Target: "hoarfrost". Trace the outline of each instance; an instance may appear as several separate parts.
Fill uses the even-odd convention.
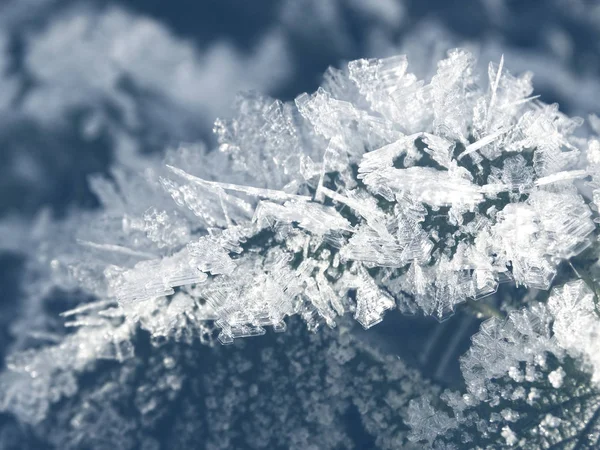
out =
[[[590,199],[581,195],[578,180],[592,176],[593,202],[598,203],[596,143],[572,136],[580,122],[531,97],[531,75],[511,76],[502,63],[490,67],[488,89],[478,86],[474,56],[464,50],[451,50],[429,83],[411,74],[407,57],[352,61],[347,70],[329,71],[324,86],[287,104],[253,94],[240,97],[234,118],[215,122],[219,151],[183,148],[168,152],[166,159],[136,157],[143,173],[115,167],[112,180],[93,179],[92,186],[104,208],[85,217],[68,216],[62,229],[72,230],[73,242],[30,243],[41,267],[54,272],[42,291],[75,286],[99,298],[100,303],[67,311],[68,325],[76,330],[50,346],[15,354],[0,381],[4,387],[0,407],[17,412],[25,421],[40,422],[54,402],[73,393],[72,382],[57,390],[52,377],[81,374],[95,359],[133,359],[132,338],[141,327],[156,346],[168,339],[229,344],[239,338],[285,330],[289,316],[299,316],[311,330],[339,327],[349,313],[366,329],[378,324],[398,303],[405,312],[419,310],[443,320],[461,303],[494,294],[501,282],[511,280],[526,288],[550,290],[562,263],[580,255],[593,244],[596,227]],[[447,392],[444,398],[455,416],[437,416],[427,401],[412,403],[413,438],[432,442],[463,424],[499,435],[514,443],[513,422],[526,419],[502,406],[489,425],[464,412],[479,405],[499,406],[505,396],[530,404],[545,393],[534,388],[507,390],[493,383],[502,377],[509,383],[559,383],[558,364],[567,358],[579,358],[593,368],[593,379],[597,381],[598,363],[592,340],[597,330],[590,307],[593,296],[580,283],[554,290],[550,300],[484,323],[462,363],[467,389],[465,396]],[[580,168],[580,155],[589,149],[589,167]],[[591,326],[573,331],[573,322],[587,320]],[[58,225],[40,221],[41,235]],[[27,389],[20,373],[27,373],[35,389]]]
[[[515,446],[530,449],[577,445],[583,448],[595,448],[598,443],[598,416],[600,409],[600,387],[598,383],[597,352],[597,338],[600,319],[594,310],[593,293],[582,279],[552,289],[547,303],[535,303],[524,309],[510,312],[507,319],[493,318],[483,323],[479,332],[473,336],[471,348],[461,359],[461,368],[467,387],[466,393],[446,391],[442,395],[437,410],[426,397],[411,402],[407,422],[412,429],[410,437],[413,441],[428,442],[432,447],[461,440],[475,447],[489,449]],[[423,423],[427,423],[428,434],[424,432]],[[505,409],[505,405],[511,405],[511,409]],[[449,407],[452,415],[446,414]]]

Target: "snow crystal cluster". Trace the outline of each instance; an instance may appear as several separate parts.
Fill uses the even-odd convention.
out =
[[[483,323],[480,332],[473,336],[471,349],[461,358],[461,367],[467,387],[466,393],[447,391],[441,395],[439,409],[431,405],[432,399],[425,397],[410,403],[407,423],[411,428],[410,440],[437,445],[461,442],[469,448],[489,449],[514,447],[531,449],[548,448],[597,448],[600,428],[597,418],[600,407],[600,393],[598,389],[597,342],[591,342],[598,334],[600,318],[594,309],[594,294],[584,281],[578,280],[553,289],[547,303],[534,303],[528,308],[511,312],[506,320],[494,318]]]
[[[74,214],[60,224],[46,224],[42,217],[36,233],[25,240],[37,257],[32,285],[41,291],[76,288],[97,298],[61,313],[71,333],[43,335],[53,343],[11,355],[0,379],[0,409],[10,410],[29,423],[42,421],[51,405],[77,391],[77,375],[98,359],[128,360],[136,354],[131,342],[138,329],[146,330],[156,346],[167,340],[212,342],[215,335],[224,345],[238,338],[266,334],[265,326],[284,332],[288,316],[299,316],[312,331],[324,325],[334,329],[348,313],[366,329],[382,321],[387,311],[419,312],[445,319],[460,303],[494,294],[503,281],[545,292],[552,288],[561,264],[591,249],[595,242],[597,205],[600,200],[600,142],[573,134],[582,123],[534,97],[530,73],[515,77],[505,70],[503,60],[489,66],[488,81],[476,79],[474,57],[465,50],[451,50],[430,80],[420,80],[410,72],[406,57],[352,61],[345,70],[328,69],[320,89],[288,104],[251,94],[239,98],[235,117],[214,124],[220,147],[213,152],[196,145],[168,151],[164,160],[139,156],[140,172],[116,167],[110,180],[95,177],[91,185],[103,207],[97,212]],[[485,323],[462,362],[468,394],[444,394],[453,417],[437,413],[427,399],[412,402],[409,420],[414,440],[431,442],[462,424],[488,434],[496,431],[511,445],[519,442],[509,423],[519,420],[519,414],[505,407],[488,426],[471,409],[484,406],[499,407],[507,397],[531,405],[537,397],[533,389],[498,387],[493,380],[506,376],[514,382],[543,380],[556,388],[570,383],[560,362],[570,358],[592,368],[594,382],[600,380],[600,362],[594,347],[600,324],[595,312],[594,294],[583,280],[555,289],[547,303],[532,303],[529,308]],[[471,442],[476,434],[464,432],[464,442]],[[73,231],[53,238],[60,227]]]
[[[198,176],[193,165],[167,164],[168,171],[157,180],[174,201],[168,210],[156,204],[141,217],[123,217],[123,233],[143,232],[161,258],[144,257],[136,265],[115,267],[105,272],[109,293],[125,309],[193,287],[187,295],[220,330],[219,339],[225,343],[242,336],[263,334],[265,325],[283,329],[285,316],[300,314],[312,329],[323,323],[333,328],[337,317],[350,311],[366,329],[381,321],[385,312],[396,307],[409,311],[419,309],[443,319],[469,297],[476,299],[494,293],[501,281],[510,280],[530,288],[549,289],[560,262],[582,252],[590,243],[595,226],[589,206],[573,184],[589,174],[579,167],[580,151],[571,135],[580,122],[533,98],[529,74],[516,78],[503,70],[503,63],[490,65],[488,90],[479,89],[473,72],[474,58],[463,50],[454,50],[439,64],[437,73],[427,84],[409,73],[406,57],[350,62],[347,71],[328,70],[324,85],[314,95],[302,94],[292,105],[251,96],[241,99],[237,118],[215,123],[222,155],[237,171],[217,178],[215,173]],[[140,252],[142,245],[131,246],[131,238],[123,251]],[[186,223],[180,215],[195,215]]]

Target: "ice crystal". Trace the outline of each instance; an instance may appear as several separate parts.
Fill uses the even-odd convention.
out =
[[[515,447],[531,449],[544,448],[597,448],[600,428],[597,419],[600,409],[600,390],[596,365],[597,343],[591,341],[597,336],[600,318],[594,311],[593,292],[583,281],[578,280],[553,289],[547,304],[537,303],[525,309],[512,312],[506,320],[494,318],[482,324],[480,332],[473,336],[471,348],[460,361],[467,388],[465,393],[447,391],[442,394],[441,410],[434,408],[427,397],[411,402],[407,423],[412,427],[411,436],[412,441],[427,442],[434,447],[444,442],[451,443],[461,442],[471,448],[506,448]]]
[[[585,250],[594,227],[588,206],[571,184],[588,173],[574,168],[579,152],[569,139],[578,122],[531,98],[530,75],[516,78],[492,63],[488,91],[476,87],[471,54],[455,49],[439,65],[437,73],[428,84],[408,73],[406,57],[351,62],[347,72],[334,72],[314,95],[303,94],[295,100],[296,107],[253,97],[241,101],[241,114],[230,122],[217,122],[221,150],[229,154],[236,168],[250,178],[248,184],[230,183],[198,177],[171,165],[172,175],[162,183],[172,186],[178,179],[218,196],[227,228],[209,233],[218,253],[218,233],[235,231],[239,253],[213,258],[231,270],[224,273],[207,263],[214,251],[201,253],[204,261],[186,255],[190,277],[177,282],[193,282],[194,269],[210,275],[199,289],[214,293],[213,284],[219,287],[218,301],[212,293],[204,294],[216,312],[223,342],[233,339],[239,327],[241,335],[260,334],[264,325],[278,325],[285,316],[299,312],[313,327],[321,321],[333,327],[336,315],[347,309],[332,305],[345,303],[351,291],[356,290],[357,319],[367,310],[360,285],[374,280],[373,291],[381,290],[378,277],[401,278],[402,292],[373,292],[372,302],[406,293],[426,312],[443,318],[466,298],[478,298],[494,292],[500,280],[510,278],[526,286],[548,290],[559,262]],[[127,291],[115,284],[115,297],[164,295],[178,285],[160,275],[156,293],[140,289],[144,281],[125,271]],[[378,322],[390,304],[372,308],[373,318],[358,320],[366,327]],[[408,118],[403,113],[407,94],[419,113]],[[189,194],[183,203],[196,212],[198,200]],[[253,219],[230,217],[241,206]],[[244,284],[245,275],[252,271],[252,286]],[[253,247],[254,236],[261,236],[261,248]],[[254,292],[274,292],[256,299]],[[133,271],[144,274],[143,266]]]
[[[93,178],[91,185],[102,205],[101,211],[67,217],[60,240],[47,242],[39,236],[53,236],[56,225],[40,219],[39,230],[24,240],[37,256],[35,286],[44,292],[75,287],[98,298],[62,313],[71,332],[53,336],[54,344],[10,356],[9,370],[0,376],[0,408],[13,411],[26,422],[42,422],[53,404],[76,393],[76,377],[100,359],[123,360],[134,357],[133,340],[141,327],[156,347],[168,340],[213,342],[213,333],[226,345],[239,338],[266,334],[268,327],[284,332],[289,316],[299,316],[312,331],[324,325],[333,329],[349,314],[366,329],[382,321],[387,310],[420,311],[444,320],[462,303],[494,294],[500,283],[510,281],[528,289],[550,290],[562,264],[590,248],[596,228],[590,203],[598,203],[598,142],[573,136],[582,120],[570,118],[532,96],[531,75],[513,76],[504,69],[504,61],[489,66],[487,87],[477,79],[473,55],[460,49],[450,51],[430,80],[419,80],[410,72],[407,57],[353,61],[346,70],[330,69],[317,93],[301,95],[289,104],[252,94],[239,98],[235,117],[214,124],[220,147],[212,152],[198,146],[170,150],[162,161],[155,157],[137,157],[141,172],[116,166],[110,179]],[[582,285],[568,284],[545,304],[534,304],[524,311],[510,313],[508,321],[486,321],[462,364],[468,391],[467,396],[445,395],[456,416],[439,415],[426,399],[412,403],[410,418],[414,439],[433,441],[464,423],[486,434],[495,433],[507,444],[520,442],[512,423],[525,418],[500,402],[506,393],[528,405],[544,394],[537,385],[528,390],[498,391],[492,381],[499,379],[577,388],[558,367],[567,358],[585,362],[597,380],[597,354],[592,347],[596,330],[589,295]],[[480,405],[502,406],[489,425],[464,412]],[[580,180],[591,176],[593,199],[582,196]],[[589,321],[589,328],[572,330],[578,320]],[[587,152],[588,166],[582,169],[582,152]],[[49,281],[42,281],[44,270],[52,272]],[[465,432],[466,443],[476,434]]]

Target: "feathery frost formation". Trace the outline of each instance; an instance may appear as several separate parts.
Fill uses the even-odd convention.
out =
[[[488,449],[511,448],[538,449],[542,448],[589,449],[598,448],[600,432],[600,400],[597,341],[600,319],[594,305],[595,295],[585,282],[578,280],[553,289],[547,303],[536,303],[525,309],[511,312],[506,320],[494,318],[483,323],[480,332],[473,336],[471,349],[461,358],[461,366],[467,388],[465,393],[446,391],[436,400],[440,409],[436,409],[427,397],[411,401],[406,422],[411,428],[410,439],[435,448],[466,448]]]
[[[77,377],[99,359],[127,360],[135,357],[133,339],[139,327],[148,333],[156,347],[166,340],[213,342],[230,343],[236,338],[266,334],[265,326],[284,332],[288,316],[299,316],[312,331],[323,325],[333,328],[348,313],[366,329],[378,323],[390,309],[445,318],[461,303],[494,294],[503,281],[543,292],[552,288],[561,263],[581,254],[595,242],[595,218],[599,196],[600,142],[572,134],[583,123],[532,97],[531,75],[511,76],[500,63],[489,65],[487,88],[482,88],[474,73],[474,57],[464,50],[451,50],[430,80],[419,80],[409,72],[406,57],[352,61],[346,70],[328,69],[323,86],[313,95],[304,94],[289,104],[250,94],[239,98],[236,117],[215,122],[219,151],[208,151],[198,146],[168,151],[164,161],[140,157],[141,173],[115,167],[111,180],[93,178],[92,187],[103,207],[98,213],[74,214],[59,225],[41,223],[35,235],[23,239],[36,255],[30,290],[79,289],[97,298],[62,313],[70,332],[50,333],[42,326],[35,337],[52,343],[9,355],[6,371],[0,377],[0,407],[33,424],[43,421],[53,403],[77,393]],[[524,310],[511,312],[507,321],[486,321],[462,364],[468,391],[465,397],[447,393],[445,400],[455,416],[436,413],[426,399],[412,402],[409,421],[413,440],[434,442],[447,431],[464,425],[485,433],[497,432],[513,443],[510,425],[493,430],[467,411],[487,405],[495,409],[505,398],[528,402],[528,392],[494,384],[506,373],[515,382],[546,376],[551,386],[563,385],[565,360],[582,362],[581,370],[597,382],[600,364],[593,343],[600,325],[588,286],[581,280],[554,291],[547,304],[533,302]],[[504,410],[492,422],[498,426],[514,416]],[[591,178],[592,199],[583,196],[581,187]],[[55,240],[55,227],[74,231]],[[34,315],[40,310],[32,305],[24,314]],[[465,433],[461,439],[474,440],[475,433]],[[552,365],[544,355],[553,355]]]
[[[426,392],[437,391],[394,355],[385,355],[353,333],[348,321],[335,330],[322,330],[318,333],[309,333],[300,321],[292,319],[287,332],[231,346],[192,346],[168,343],[149,352],[139,352],[121,363],[101,366],[93,372],[93,383],[83,383],[78,392],[61,401],[44,420],[36,425],[36,434],[45,440],[43,446],[14,431],[6,448],[47,448],[48,443],[59,449],[140,449],[157,450],[161,448],[224,450],[234,448],[270,449],[275,448],[330,449],[375,447],[393,450],[407,442],[408,427],[403,423],[402,416],[410,400]],[[364,430],[363,439],[356,429]],[[135,343],[143,344],[144,337]]]
[[[573,184],[588,173],[576,167],[581,155],[570,134],[581,122],[533,99],[529,74],[515,79],[499,66],[490,65],[488,91],[479,90],[472,70],[473,56],[458,49],[439,63],[437,74],[427,84],[408,73],[406,57],[351,62],[346,71],[329,70],[323,87],[312,95],[302,94],[293,105],[253,97],[241,99],[237,118],[215,123],[221,151],[239,172],[233,181],[195,175],[193,165],[167,164],[169,172],[158,180],[180,209],[188,209],[198,218],[187,225],[167,209],[156,208],[124,227],[144,232],[155,248],[169,251],[163,258],[148,258],[130,267],[119,267],[107,273],[108,291],[124,309],[174,293],[177,288],[194,285],[193,301],[200,302],[207,319],[215,319],[221,342],[231,342],[235,337],[262,334],[265,326],[284,327],[284,317],[299,313],[312,329],[323,323],[333,327],[337,317],[350,310],[365,329],[381,321],[385,312],[397,306],[409,311],[420,309],[441,319],[467,298],[479,298],[493,293],[501,281],[513,279],[519,285],[548,290],[561,260],[577,255],[589,245],[594,226],[590,209]]]

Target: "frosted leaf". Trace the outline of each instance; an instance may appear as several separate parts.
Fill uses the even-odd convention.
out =
[[[589,357],[584,349],[586,340],[574,327],[565,333],[567,327],[574,325],[568,318],[577,320],[580,330],[590,330],[593,325],[584,321],[590,312],[591,292],[581,280],[553,289],[548,304],[534,304],[523,310],[511,312],[506,320],[494,318],[483,323],[479,332],[473,336],[471,348],[461,360],[461,369],[467,385],[467,394],[445,391],[440,398],[446,407],[442,410],[433,407],[427,397],[411,403],[409,425],[412,429],[411,439],[421,442],[428,441],[434,447],[444,443],[467,442],[480,448],[495,448],[511,445],[531,449],[558,446],[575,441],[584,448],[592,448],[596,445],[598,425],[596,419],[600,405],[600,393],[594,371],[587,373],[588,366],[578,363],[582,357],[589,362]],[[436,425],[436,421],[453,424],[442,431]],[[434,432],[430,434],[424,433],[423,423],[429,423]],[[600,323],[598,317],[593,313],[594,324]],[[447,407],[451,408],[452,416],[448,417]]]
[[[190,167],[176,168],[191,157],[169,157],[170,176],[158,178],[178,207],[190,209],[204,227],[189,235],[189,243],[172,239],[164,262],[139,261],[110,279],[110,287],[122,300],[171,297],[178,288],[198,284],[197,294],[210,306],[225,341],[237,336],[260,334],[265,325],[279,327],[287,315],[300,314],[313,329],[323,321],[332,327],[341,311],[346,311],[348,291],[357,288],[344,274],[358,263],[372,270],[393,269],[396,289],[390,297],[408,299],[427,313],[443,319],[467,298],[478,298],[495,293],[500,279],[512,278],[519,284],[548,289],[560,262],[586,249],[593,226],[590,209],[575,192],[572,183],[588,172],[572,170],[577,142],[570,135],[579,122],[530,99],[529,74],[516,79],[501,67],[490,65],[490,90],[484,93],[475,84],[472,55],[459,49],[448,53],[429,85],[408,73],[406,57],[356,61],[345,71],[329,70],[325,85],[314,94],[302,94],[292,105],[252,95],[239,98],[237,115],[230,121],[217,121],[216,128],[222,154],[228,155],[237,175],[220,176]],[[147,217],[142,227],[137,217],[127,218],[128,229],[145,231],[159,246],[167,223],[179,212],[166,210]],[[407,101],[423,112],[407,116]],[[366,325],[379,319],[379,313],[363,320]],[[152,283],[142,275],[144,271],[155,274]],[[504,151],[520,151],[518,155],[503,155]],[[258,286],[270,295],[257,295]],[[176,271],[171,280],[164,270]],[[173,174],[187,184],[178,185]]]
[[[108,445],[129,449],[147,445],[156,430],[164,420],[172,420],[172,427],[162,432],[160,442],[171,449],[193,447],[201,435],[203,444],[216,449],[225,449],[233,445],[248,448],[282,448],[286,447],[330,449],[359,447],[362,441],[348,429],[348,414],[354,414],[377,448],[392,450],[408,444],[402,412],[418,392],[438,392],[395,356],[384,354],[377,346],[357,337],[347,321],[341,322],[342,332],[325,329],[310,334],[298,320],[291,320],[288,332],[256,339],[252,351],[242,345],[206,347],[178,345],[154,346],[150,355],[141,354],[118,365],[112,365],[87,386],[82,387],[81,394],[51,408],[48,418],[35,428],[41,434],[48,431],[48,441],[60,448],[96,448]]]

